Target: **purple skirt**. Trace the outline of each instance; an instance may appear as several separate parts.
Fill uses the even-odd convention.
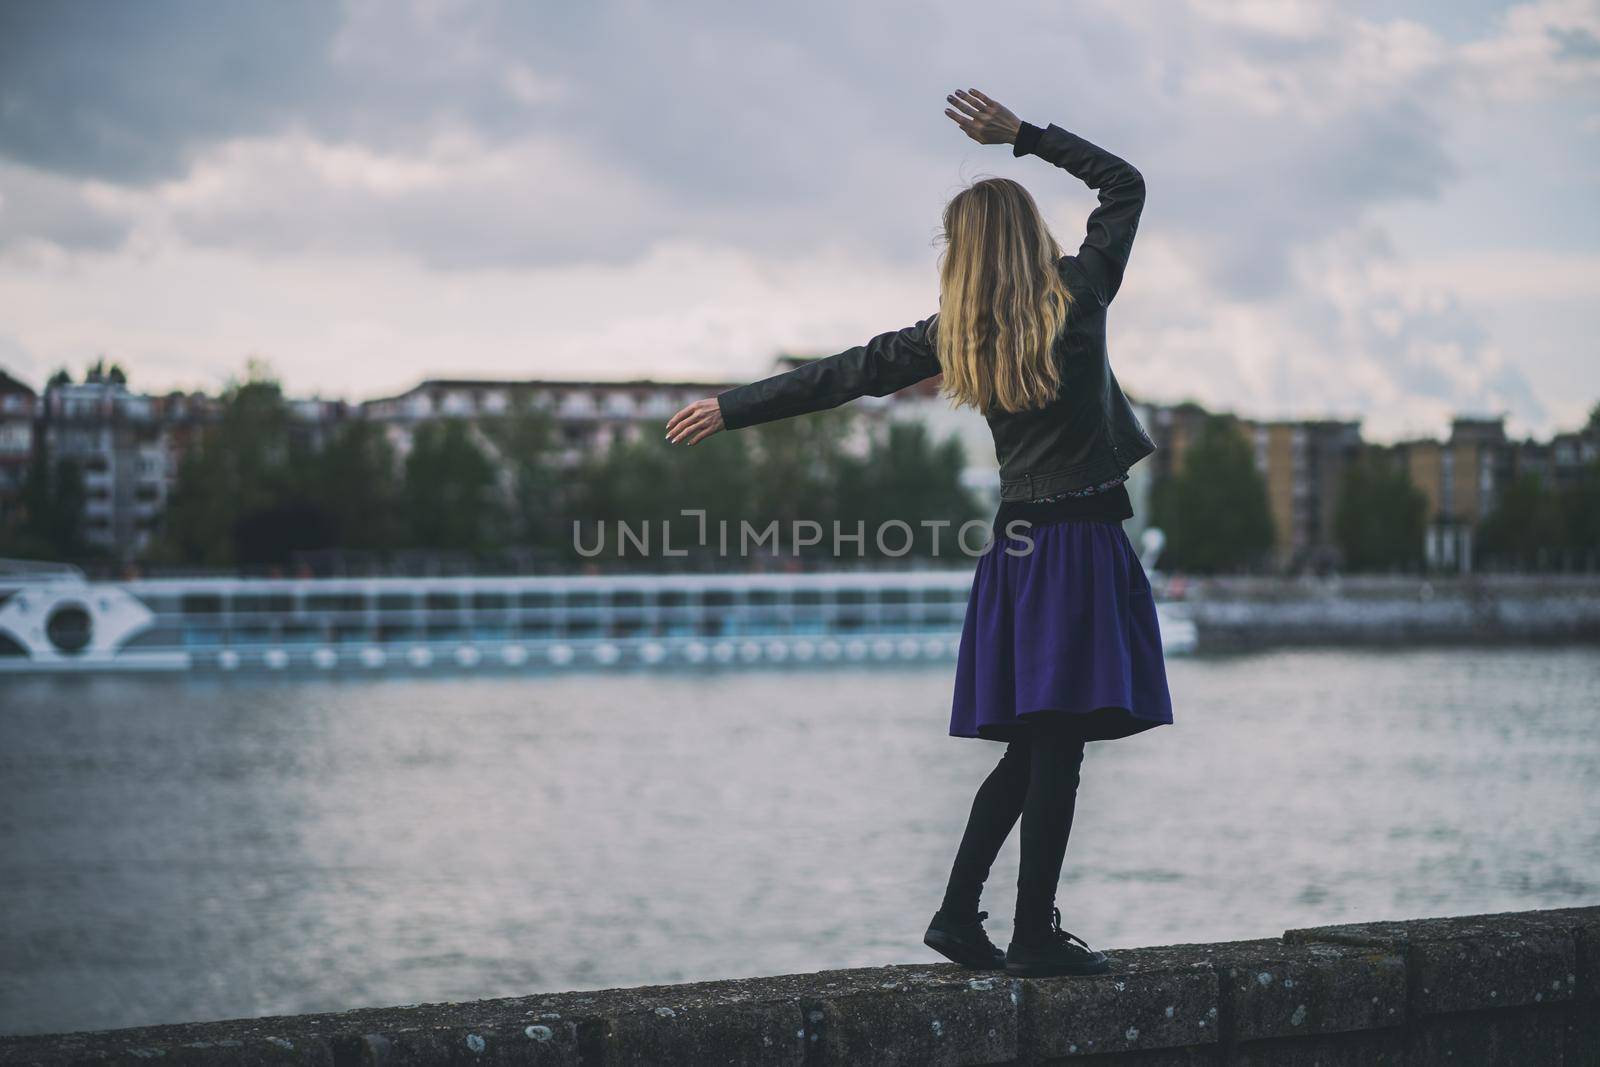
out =
[[[998,537],[977,564],[959,649],[949,735],[1007,741],[1024,732],[1028,723],[1042,717],[1071,716],[1089,740],[1119,738],[1173,721],[1158,620],[1150,584],[1136,552],[1119,522],[1067,520],[1033,525],[1024,538]]]

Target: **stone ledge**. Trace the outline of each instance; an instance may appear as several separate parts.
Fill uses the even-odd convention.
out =
[[[1535,1055],[1543,1062],[1600,1063],[1600,1030],[1592,1021],[1600,946],[1600,907],[1293,929],[1280,938],[1111,951],[1113,971],[1092,977],[1022,980],[948,965],[899,965],[779,976],[587,991],[57,1035],[0,1037],[0,1064],[170,1063],[372,1065],[444,1064],[637,1065],[1024,1064],[1086,1060],[1096,1064],[1216,1063],[1333,1064],[1475,1062],[1489,1055]]]
[[[1600,908],[1490,914],[1397,922],[1364,923],[1286,930],[1284,941],[1299,944],[1322,942],[1384,949],[1404,956],[1408,965],[1411,1009],[1421,1015],[1567,1001],[1578,996],[1579,943],[1600,929]],[[1584,995],[1592,999],[1595,994],[1590,981]]]

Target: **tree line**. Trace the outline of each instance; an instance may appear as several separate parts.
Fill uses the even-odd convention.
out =
[[[934,441],[920,423],[898,421],[872,427],[847,408],[718,436],[692,447],[674,446],[650,429],[565,465],[560,427],[548,413],[524,404],[502,414],[422,421],[411,427],[409,449],[401,456],[383,424],[352,418],[323,428],[295,420],[278,382],[253,365],[249,378],[229,384],[220,398],[220,417],[185,451],[157,530],[141,562],[162,570],[283,573],[308,560],[344,573],[446,568],[454,572],[716,565],[718,524],[750,524],[762,532],[776,520],[784,530],[779,559],[831,557],[832,537],[796,553],[790,549],[792,523],[809,521],[867,531],[858,548],[862,559],[921,558],[936,554],[928,520],[952,528],[982,515],[981,504],[960,481],[966,462],[959,440]],[[71,461],[53,461],[41,444],[22,490],[22,505],[0,531],[0,554],[53,559],[90,559],[82,531],[83,475]],[[914,537],[881,545],[870,531],[893,518],[908,521]],[[647,552],[631,539],[618,551],[617,523],[654,541]],[[604,526],[608,546],[598,556],[579,552]],[[661,554],[664,523],[671,523],[672,559]],[[861,431],[870,434],[863,455],[846,446]],[[713,533],[706,546],[693,545],[703,526]],[[949,554],[949,532],[939,554]]]
[[[1150,522],[1168,535],[1161,567],[1204,573],[1265,569],[1276,538],[1265,483],[1255,465],[1252,445],[1234,416],[1214,413],[1206,419],[1179,472],[1157,482],[1151,493]],[[1475,567],[1498,569],[1593,569],[1600,561],[1600,461],[1587,463],[1576,483],[1556,488],[1534,473],[1522,473],[1500,489],[1491,511],[1475,526]],[[1425,532],[1429,524],[1428,499],[1387,447],[1361,446],[1342,466],[1335,493],[1332,528],[1342,570],[1356,572],[1418,572],[1424,569]],[[1599,403],[1590,411],[1589,428],[1600,426]]]
[[[739,566],[726,558],[746,526],[760,536],[776,522],[780,541],[750,554],[750,564],[793,561],[961,559],[955,538],[962,524],[991,517],[961,481],[966,462],[959,440],[934,441],[920,422],[869,421],[848,407],[715,436],[693,447],[672,446],[650,429],[566,464],[560,427],[548,413],[525,405],[497,415],[427,420],[411,427],[409,450],[400,456],[385,424],[353,418],[322,427],[296,420],[278,382],[254,363],[245,379],[232,381],[221,396],[221,414],[186,451],[143,564],[164,570],[284,573],[311,560],[317,572],[553,570]],[[1153,485],[1147,521],[1167,533],[1162,568],[1200,573],[1270,569],[1275,536],[1264,482],[1236,417],[1209,415],[1180,470]],[[1427,499],[1382,447],[1368,446],[1343,465],[1334,510],[1334,534],[1344,570],[1414,571],[1422,569]],[[1597,462],[1577,485],[1556,490],[1527,475],[1502,488],[1496,508],[1478,528],[1478,557],[1499,566],[1556,567],[1600,546],[1600,466]],[[84,482],[76,463],[51,458],[41,442],[22,486],[20,505],[0,523],[0,554],[41,559],[91,559],[82,531]],[[818,525],[819,542],[797,550],[791,536],[806,522]],[[865,433],[865,450],[846,445]]]

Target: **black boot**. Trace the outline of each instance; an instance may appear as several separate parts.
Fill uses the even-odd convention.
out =
[[[1000,969],[1006,965],[1006,955],[990,941],[982,924],[988,912],[977,912],[975,918],[951,919],[941,910],[936,913],[925,934],[924,943],[952,961],[972,969]]]
[[[1102,953],[1092,949],[1080,938],[1061,928],[1059,908],[1053,908],[1053,926],[1041,934],[1014,936],[1004,956],[1004,966],[1008,974],[1021,977],[1043,977],[1063,975],[1088,975],[1102,973],[1109,969],[1111,960]]]

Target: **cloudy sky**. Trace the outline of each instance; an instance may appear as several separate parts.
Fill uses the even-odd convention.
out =
[[[218,388],[261,356],[295,394],[365,398],[401,391],[425,376],[755,378],[783,351],[833,353],[936,310],[935,235],[941,205],[974,176],[1010,175],[1031,188],[1060,240],[1075,247],[1094,194],[1064,171],[969,141],[943,113],[946,92],[976,86],[1036,124],[1057,123],[1129,159],[1145,174],[1148,196],[1133,260],[1110,319],[1113,363],[1128,391],[1152,400],[1192,399],[1254,416],[1361,417],[1369,440],[1444,431],[1452,413],[1504,414],[1516,435],[1578,425],[1600,390],[1600,0],[1312,3],[1298,0],[1073,0],[1053,3],[815,2],[805,4],[334,2],[18,3],[0,5],[0,366],[36,385],[62,364],[77,374],[99,353],[125,364],[137,389]]]

